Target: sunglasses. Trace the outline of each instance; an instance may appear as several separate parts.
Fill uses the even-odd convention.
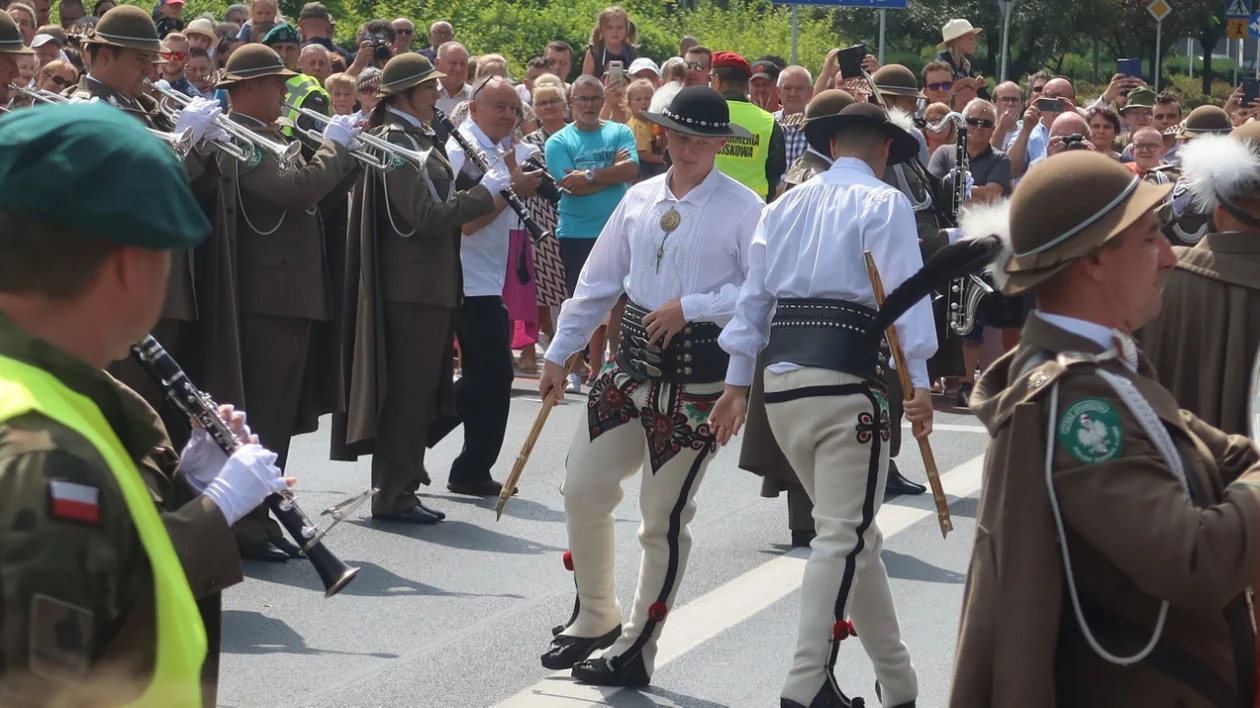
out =
[[[686,62],[685,65],[688,70],[707,71],[708,67],[704,63],[700,62]]]
[[[185,52],[161,52],[160,55],[163,59],[178,61],[182,61],[188,58],[189,54]]]
[[[969,117],[964,120],[968,126],[988,128],[992,128],[995,127],[995,121],[993,120],[974,117]]]
[[[405,35],[410,36],[414,34],[414,30],[408,29],[396,29],[395,31],[396,35]]]
[[[74,81],[58,75],[53,75],[47,78],[54,84],[59,87],[64,87],[70,85]]]
[[[1040,85],[1035,85],[1030,88],[1031,93],[1040,93],[1045,89],[1045,84]]]
[[[930,83],[926,86],[929,90],[936,91],[948,91],[954,86],[953,82],[943,82],[939,83]]]

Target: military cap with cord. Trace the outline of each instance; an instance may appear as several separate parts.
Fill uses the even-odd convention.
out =
[[[877,131],[893,141],[888,161],[889,165],[900,164],[918,155],[920,148],[918,140],[910,130],[899,120],[894,120],[893,114],[877,104],[861,102],[855,102],[845,107],[836,114],[819,116],[807,124],[807,130],[824,131],[830,136],[844,129],[869,129]]]
[[[986,206],[964,210],[961,223],[965,238],[981,238],[996,234],[1003,240],[1003,249],[991,269],[995,284],[1004,295],[1018,295],[1044,282],[1079,260],[1090,256],[1161,204],[1172,192],[1173,184],[1157,185],[1144,181],[1119,162],[1101,153],[1086,151],[1069,151],[1047,159],[1029,169],[1012,197]]]
[[[918,79],[913,72],[903,65],[895,64],[889,64],[878,69],[872,76],[872,80],[881,93],[918,98],[926,98],[919,88]]]
[[[748,138],[752,135],[746,130],[730,121],[730,109],[725,99],[715,90],[706,86],[692,86],[681,89],[675,96],[669,106],[656,113],[645,111],[641,114],[645,120],[676,132],[699,137],[735,137]]]
[[[1239,221],[1260,231],[1260,220],[1250,214],[1236,203],[1240,198],[1260,203],[1260,122],[1253,121],[1242,125],[1228,134],[1203,134],[1181,146],[1178,151],[1183,178],[1198,210],[1210,214],[1219,206]]]
[[[379,86],[376,93],[377,97],[384,97],[404,92],[419,84],[445,77],[445,74],[435,69],[429,59],[417,53],[409,52],[392,57],[386,64],[381,74]]]
[[[141,8],[129,5],[118,5],[105,14],[80,42],[85,43],[155,52],[161,52],[161,44],[153,18]]]
[[[209,235],[212,227],[192,194],[184,167],[167,144],[150,133],[139,120],[103,103],[76,104],[44,104],[0,116],[0,210],[15,218],[61,227],[119,245],[155,250],[184,250],[196,247]],[[145,204],[143,209],[125,208],[135,204]]]
[[[857,101],[849,92],[839,89],[829,89],[818,93],[809,102],[804,113],[804,131],[809,145],[830,159],[829,144],[833,131],[822,125],[821,119],[837,115],[846,107]]]
[[[286,68],[282,59],[272,48],[263,44],[251,43],[243,46],[232,53],[224,69],[224,75],[216,84],[216,88],[227,88],[249,80],[269,76],[278,76],[286,79],[298,74]]]
[[[34,54],[34,51],[25,45],[18,27],[12,17],[6,12],[0,12],[0,54]]]

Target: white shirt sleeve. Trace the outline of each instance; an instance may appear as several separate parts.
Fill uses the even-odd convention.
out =
[[[726,378],[726,384],[738,386],[751,386],[755,374],[757,355],[768,344],[770,324],[776,299],[767,291],[765,283],[767,269],[766,220],[770,210],[764,210],[757,224],[747,251],[747,276],[738,296],[731,321],[725,327],[719,337],[719,344],[730,356]]]
[[[624,282],[630,270],[631,252],[625,219],[627,200],[623,199],[610,217],[597,239],[579,276],[573,297],[563,303],[557,323],[555,335],[545,354],[545,360],[564,366],[568,358],[585,346],[596,329],[602,324],[624,288]]]
[[[866,221],[864,232],[865,248],[870,249],[886,293],[890,293],[921,268],[923,264],[918,242],[917,228],[912,209],[905,195],[898,192],[871,205],[862,216]],[[906,359],[912,384],[916,388],[930,388],[926,362],[936,351],[938,344],[930,300],[925,296],[896,321],[895,328],[902,351]]]
[[[681,303],[685,319],[689,322],[715,322],[720,325],[726,325],[733,315],[740,292],[740,287],[733,283],[728,283],[721,286],[720,291],[709,293],[694,293],[681,297]],[[759,202],[748,208],[737,222],[735,238],[736,256],[742,271],[746,274],[748,270],[748,258],[749,250],[758,221],[758,217],[763,205]]]

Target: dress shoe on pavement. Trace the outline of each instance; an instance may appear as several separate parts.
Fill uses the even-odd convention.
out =
[[[842,693],[837,693],[830,680],[826,680],[815,697],[807,707],[795,701],[781,697],[780,708],[865,708],[864,698],[849,698]]]
[[[281,563],[286,562],[290,559],[290,555],[267,538],[241,545],[239,549],[241,559],[264,562]]]
[[[417,500],[417,506],[424,511],[440,520],[445,520],[446,514],[443,512],[425,506],[421,501]]]
[[[641,654],[637,654],[618,668],[613,667],[609,660],[603,657],[581,661],[573,666],[572,677],[579,682],[591,685],[615,687],[643,687],[649,685],[650,678],[646,671]]]
[[[301,548],[287,538],[281,537],[279,538],[270,539],[272,544],[283,551],[288,554],[290,558],[296,559],[303,558],[304,554]]]
[[[468,483],[452,481],[448,482],[447,489],[453,493],[472,496],[491,497],[498,497],[502,490],[502,484],[492,479]],[[518,489],[513,489],[513,497],[518,493]]]
[[[438,523],[441,519],[424,508],[420,505],[416,505],[404,511],[387,514],[373,514],[373,518],[377,520],[424,525],[430,525]]]
[[[791,546],[795,548],[810,547],[812,541],[816,536],[815,530],[791,530]]]
[[[926,492],[927,488],[923,485],[913,482],[904,477],[899,471],[894,460],[890,460],[885,489],[885,498],[900,495],[920,495]]]
[[[621,634],[622,627],[619,625],[601,637],[587,638],[568,636],[556,633],[548,649],[541,657],[541,663],[546,668],[554,670],[570,669],[577,663],[586,659],[595,651],[609,648]],[[560,632],[565,628],[561,627]]]

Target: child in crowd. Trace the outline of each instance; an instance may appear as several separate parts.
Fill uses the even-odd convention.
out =
[[[352,115],[355,111],[357,87],[355,78],[345,73],[339,72],[330,75],[325,79],[324,88],[330,93],[333,110],[335,115]]]
[[[628,125],[634,132],[640,167],[640,179],[647,179],[663,173],[666,169],[662,142],[664,137],[663,132],[658,135],[656,125],[642,118],[642,113],[649,110],[655,90],[653,82],[647,79],[637,79],[626,88],[626,100],[631,116]]]
[[[607,71],[609,61],[621,61],[624,67],[628,67],[637,57],[637,29],[624,10],[619,7],[607,7],[599,14],[596,25],[592,30],[583,65],[582,73],[602,78]]]

